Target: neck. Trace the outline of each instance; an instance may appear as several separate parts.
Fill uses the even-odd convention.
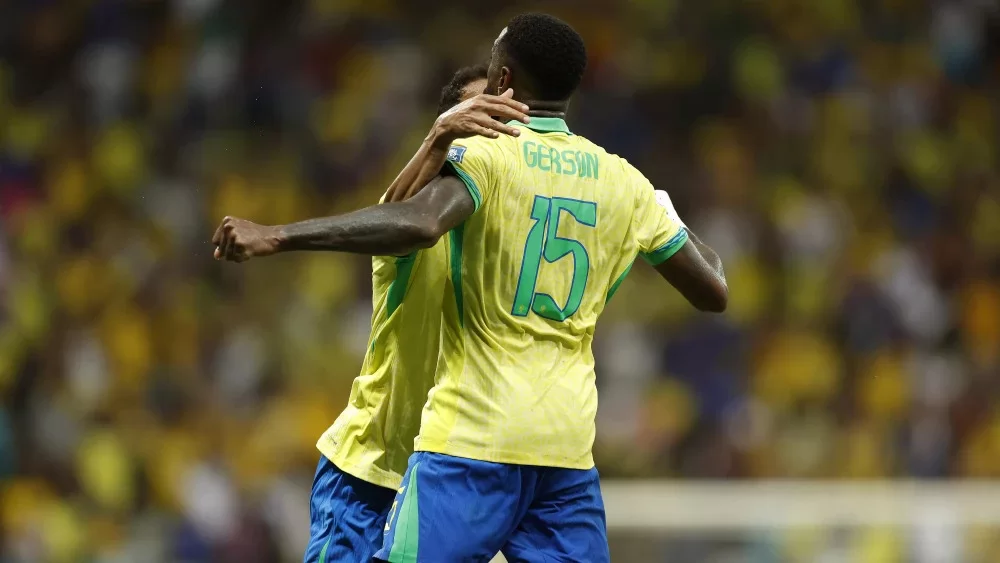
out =
[[[547,101],[540,101],[528,99],[523,101],[530,108],[528,112],[529,116],[542,117],[551,117],[565,119],[568,103],[564,101],[559,102]]]

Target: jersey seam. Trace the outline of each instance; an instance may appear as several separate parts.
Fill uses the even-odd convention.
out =
[[[634,258],[628,265],[622,273],[616,280],[612,285],[607,294],[605,304],[609,303],[612,298],[618,290],[626,278],[634,264]]]
[[[392,316],[395,311],[402,303],[405,298],[413,268],[416,257],[416,252],[395,259],[395,266],[396,270],[394,278],[387,291],[387,301],[386,308],[387,318]]]

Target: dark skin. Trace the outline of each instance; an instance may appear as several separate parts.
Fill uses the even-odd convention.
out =
[[[215,259],[238,262],[292,250],[332,250],[383,255],[404,255],[427,244],[428,228],[436,226],[427,222],[429,215],[423,206],[440,204],[440,195],[429,193],[434,198],[417,198],[400,207],[398,203],[443,178],[436,178],[444,164],[448,148],[457,139],[478,135],[495,138],[502,134],[518,136],[521,130],[505,124],[511,120],[527,122],[527,106],[515,100],[510,89],[499,96],[484,94],[485,80],[475,80],[463,88],[463,102],[439,116],[421,147],[390,187],[385,198],[386,204],[374,206],[344,215],[310,220],[283,226],[260,225],[244,219],[226,216],[213,236],[212,243],[216,246]],[[343,247],[343,241],[355,236],[366,237],[365,228],[380,220],[391,220],[401,214],[402,218],[380,232],[381,240],[364,240],[358,248]],[[453,202],[440,210],[442,221],[448,218],[456,209]],[[471,197],[465,192],[468,203],[472,205]]]
[[[655,267],[656,271],[696,308],[705,312],[724,312],[728,303],[728,288],[721,260],[716,252],[700,240],[692,231],[688,229],[689,240],[672,257]]]
[[[230,217],[225,218],[213,238],[217,258],[240,262],[252,257],[292,250],[315,250],[338,251],[375,255],[404,255],[418,249],[432,247],[440,237],[463,222],[475,212],[474,203],[463,182],[454,176],[446,175],[434,178],[415,196],[403,202],[382,204],[339,216],[316,219],[279,227],[266,227]],[[689,240],[672,257],[656,267],[656,271],[700,311],[723,312],[728,304],[728,289],[721,261],[716,253],[689,230]],[[564,118],[569,101],[538,101],[532,92],[536,90],[528,77],[504,52],[502,41],[506,28],[494,44],[486,91],[500,93],[512,89],[518,94],[513,98],[530,106],[529,116]]]
[[[339,251],[370,255],[403,256],[416,250],[433,246],[441,236],[460,224],[475,211],[474,202],[460,179],[452,176],[438,176],[410,200],[375,205],[342,215],[313,219],[282,226],[264,226],[240,218],[226,217],[213,237],[216,259],[238,262],[282,252],[301,250]]]
[[[344,215],[309,220],[284,226],[266,226],[231,217],[225,217],[211,240],[216,245],[215,258],[239,262],[255,257],[293,250],[326,250],[381,255],[404,255],[418,249],[430,247],[444,234],[467,219],[475,210],[474,203],[465,186],[457,177],[439,176],[429,182],[417,196],[403,202],[392,202],[366,208]],[[513,65],[502,63],[505,59],[499,40],[494,45],[485,95],[506,93],[513,82]],[[568,101],[534,102],[540,109],[531,109],[529,116],[564,117]],[[513,96],[515,101],[526,103],[535,97],[529,92]],[[501,121],[506,121],[504,114],[496,112]],[[390,195],[396,197],[396,190],[390,189]]]
[[[384,198],[384,202],[397,202],[409,199],[436,177],[444,164],[448,150],[455,136],[447,133],[450,122],[463,117],[469,111],[464,111],[461,103],[440,116],[416,153],[408,164],[391,185]],[[501,131],[505,134],[517,136],[521,133],[518,129],[501,123],[486,112],[491,110],[485,106],[475,117],[469,117],[468,130],[472,131],[474,126],[480,135],[497,138]],[[461,99],[463,103],[478,97],[485,92],[487,83],[485,77],[471,81],[463,87]],[[512,99],[513,91],[509,90],[500,96]],[[528,109],[526,105],[521,105],[518,109],[526,115]],[[480,122],[481,118],[487,119],[485,123]]]
[[[382,256],[398,256],[433,246],[441,236],[459,225],[475,211],[474,202],[461,180],[452,176],[443,176],[435,179],[410,200],[373,206],[339,216],[309,220],[280,227],[274,239],[278,252],[301,250],[339,251]]]
[[[516,61],[507,56],[502,40],[506,32],[506,27],[494,42],[492,49],[491,60],[488,71],[486,93],[498,93],[513,88],[516,75],[518,87],[516,99],[523,102],[530,107],[529,115],[537,117],[552,117],[564,119],[569,105],[569,100],[541,100],[534,93],[537,89],[531,80],[529,74],[523,71]]]

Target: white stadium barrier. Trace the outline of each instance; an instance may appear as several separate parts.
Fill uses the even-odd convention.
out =
[[[776,561],[886,563],[955,563],[1000,561],[1000,482],[977,481],[810,482],[797,481],[733,482],[609,481],[602,483],[614,563],[637,561],[706,562],[739,562]],[[810,536],[812,548],[800,547],[797,556],[788,555],[793,539]]]

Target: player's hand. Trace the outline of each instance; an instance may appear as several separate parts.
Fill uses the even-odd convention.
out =
[[[446,146],[455,140],[475,136],[482,136],[490,138],[497,138],[502,134],[517,136],[521,133],[517,128],[505,124],[511,120],[529,123],[528,106],[513,99],[513,90],[509,89],[500,95],[480,94],[461,103],[439,116],[435,122],[434,131],[437,140]]]
[[[278,227],[260,225],[243,219],[227,216],[223,220],[212,238],[212,242],[215,246],[214,256],[215,260],[224,260],[236,262],[243,262],[251,258],[271,255],[278,251],[279,236]]]

